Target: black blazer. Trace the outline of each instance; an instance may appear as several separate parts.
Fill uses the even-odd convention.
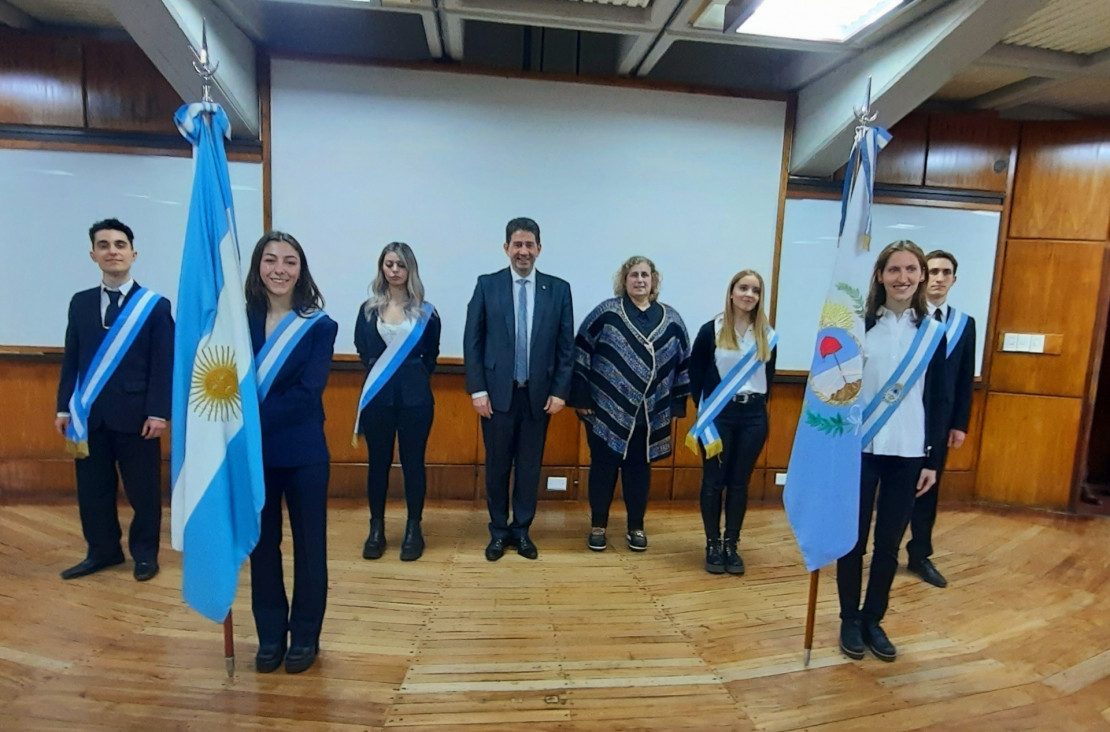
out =
[[[91,408],[88,424],[89,430],[103,427],[114,431],[139,434],[147,417],[171,418],[171,408],[174,337],[174,324],[169,301],[163,297],[155,306],[113,374],[106,383]],[[70,399],[76,387],[78,376],[84,376],[108,331],[103,327],[101,315],[101,286],[75,293],[70,302],[65,340],[65,348],[57,397],[57,412],[68,412]],[[120,303],[121,310],[139,290],[139,284],[134,282],[126,297]]]
[[[946,452],[942,447],[947,444],[948,434],[948,417],[951,409],[946,382],[946,341],[943,335],[927,368],[924,378],[925,444],[926,455],[924,467],[935,470],[943,469],[942,459]],[[869,331],[875,324],[876,320],[868,316],[865,320],[865,331]],[[919,327],[925,323],[923,319],[917,326]]]
[[[712,393],[720,383],[722,378],[717,368],[715,358],[716,343],[715,318],[702,325],[696,336],[691,352],[689,371],[690,375],[691,393],[696,408],[702,399]],[[775,372],[777,356],[777,347],[772,350],[768,361],[764,364],[767,386],[767,397],[770,397]]]
[[[366,407],[434,405],[434,400],[430,384],[430,375],[436,368],[440,345],[441,321],[437,311],[433,311],[423,333],[411,352],[395,373]],[[387,346],[377,330],[378,312],[373,311],[369,320],[365,316],[365,303],[357,313],[354,332],[354,342],[363,366],[369,370],[385,350]]]
[[[969,316],[967,325],[959,340],[946,360],[946,381],[951,409],[951,415],[948,421],[948,429],[954,429],[967,433],[970,421],[972,395],[974,379],[976,331],[974,319]],[[950,307],[948,311],[949,319],[953,312]]]
[[[513,300],[514,278],[509,267],[494,273],[480,276],[468,306],[464,337],[465,382],[468,393],[488,392],[493,410],[508,411],[511,405],[515,351],[515,320]],[[566,281],[537,271],[528,378],[528,394],[533,417],[540,418],[549,395],[567,400],[570,392],[574,353],[574,334],[571,289]]]
[[[329,462],[329,457],[323,426],[325,416],[322,401],[322,395],[330,373],[335,340],[339,326],[329,317],[325,315],[314,323],[293,350],[275,377],[266,398],[259,406],[264,467],[295,467]],[[248,312],[248,319],[253,349],[256,356],[265,343],[265,312]]]

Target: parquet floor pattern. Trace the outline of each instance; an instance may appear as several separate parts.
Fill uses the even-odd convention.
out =
[[[748,514],[741,549],[749,571],[742,578],[704,573],[700,518],[694,505],[652,506],[648,514],[649,551],[635,555],[624,546],[623,531],[611,531],[610,547],[600,554],[587,551],[588,509],[583,503],[543,503],[533,532],[541,557],[532,563],[510,552],[496,564],[483,559],[486,516],[482,504],[447,502],[427,506],[424,524],[429,549],[420,561],[402,564],[397,557],[405,515],[402,503],[388,506],[386,557],[370,562],[360,557],[368,516],[360,503],[338,503],[329,510],[329,603],[317,666],[302,675],[256,674],[247,571],[235,606],[237,673],[230,681],[224,671],[221,628],[188,609],[180,599],[180,558],[164,538],[159,577],[136,584],[129,564],[65,583],[57,572],[80,558],[84,550],[75,506],[0,506],[0,728],[7,730],[262,730],[470,729],[599,730],[1049,730],[1110,728],[1110,521],[1020,511],[942,506],[935,560],[952,584],[937,590],[900,570],[884,626],[900,650],[897,662],[849,661],[837,652],[837,605],[833,567],[821,575],[815,646],[809,669],[801,664],[807,581],[782,509],[754,505]],[[619,528],[624,514],[615,507],[612,525]]]

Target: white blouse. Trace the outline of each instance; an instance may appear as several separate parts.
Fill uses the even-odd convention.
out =
[[[407,320],[397,324],[393,324],[387,323],[379,317],[377,320],[377,331],[387,346],[391,344],[401,329],[408,322]]]
[[[719,374],[722,379],[734,368],[748,349],[756,347],[752,328],[750,324],[743,334],[737,333],[738,350],[727,349],[717,346],[715,350],[715,363]],[[760,363],[746,383],[738,389],[737,394],[752,393],[767,394],[766,363]],[[715,342],[723,327],[723,316],[718,315],[715,321]]]
[[[907,308],[900,317],[883,307],[875,324],[865,335],[863,377],[861,404],[868,404],[892,375],[906,354],[917,333],[918,325],[912,308]],[[924,374],[909,389],[886,423],[878,432],[871,443],[863,448],[864,453],[914,458],[925,456],[925,443]]]

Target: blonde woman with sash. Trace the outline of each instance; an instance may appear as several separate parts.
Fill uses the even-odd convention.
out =
[[[863,345],[863,375],[860,403],[864,405],[859,426],[862,446],[858,541],[853,549],[837,561],[837,582],[841,616],[840,649],[848,658],[861,659],[866,648],[882,661],[894,661],[897,651],[880,625],[887,609],[890,589],[897,567],[897,555],[916,499],[934,487],[943,453],[940,447],[947,438],[948,393],[945,383],[945,337],[943,324],[929,317],[926,298],[926,260],[919,246],[905,239],[886,246],[876,260],[865,310],[865,341]],[[864,602],[860,607],[863,559],[874,509],[875,517],[874,548]]]
[[[360,398],[356,430],[365,436],[368,454],[367,494],[370,513],[370,530],[362,551],[365,559],[380,559],[385,549],[384,516],[389,473],[393,458],[395,438],[398,443],[408,516],[400,553],[401,561],[412,561],[421,557],[425,547],[421,524],[426,491],[425,451],[434,415],[434,402],[430,381],[439,353],[441,322],[433,306],[424,300],[424,289],[413,250],[403,242],[392,242],[381,251],[369,298],[361,307],[356,320],[354,340],[360,359],[368,372]]]
[[[746,511],[750,476],[768,435],[767,400],[775,370],[777,335],[770,326],[764,308],[764,279],[755,270],[743,270],[733,276],[728,284],[724,311],[701,327],[694,341],[690,363],[691,393],[699,407],[697,420],[687,437],[687,446],[702,457],[703,467],[700,501],[706,540],[705,570],[713,574],[743,574],[746,568],[738,551],[739,537]],[[722,495],[724,500],[725,527],[723,543],[721,537]]]
[[[256,364],[266,497],[262,513],[259,541],[251,555],[252,609],[259,637],[256,671],[270,673],[284,662],[287,673],[300,673],[313,665],[317,656],[327,593],[326,511],[329,474],[329,455],[325,439],[322,395],[330,373],[337,324],[323,312],[323,299],[312,278],[302,246],[289,234],[274,231],[264,234],[254,249],[245,287],[249,326]],[[286,596],[281,555],[283,498],[287,507],[293,545],[294,583],[291,606]]]

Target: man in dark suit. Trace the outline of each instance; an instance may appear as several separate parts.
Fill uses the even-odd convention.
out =
[[[951,412],[948,416],[948,440],[939,444],[941,453],[936,487],[916,499],[911,519],[911,540],[907,543],[908,569],[930,584],[942,588],[947,586],[947,581],[934,565],[930,558],[933,552],[932,533],[936,518],[938,493],[948,448],[958,448],[965,442],[970,420],[972,393],[974,378],[976,333],[974,319],[958,312],[947,305],[947,294],[957,279],[957,259],[950,253],[939,249],[927,254],[928,276],[927,296],[930,314],[947,326],[947,353],[945,375]],[[967,319],[961,328],[960,319]]]
[[[486,487],[491,539],[484,553],[488,561],[500,560],[506,546],[515,546],[521,556],[534,560],[539,554],[528,533],[535,514],[546,432],[550,416],[562,409],[569,394],[573,364],[573,323],[571,290],[567,281],[535,271],[535,261],[541,250],[539,225],[529,218],[516,218],[507,223],[504,250],[512,266],[494,273],[480,276],[468,306],[464,338],[466,385],[476,411],[480,416],[486,453]],[[516,473],[511,498],[512,516],[510,521],[509,472]]]
[[[129,550],[135,561],[134,577],[141,582],[157,575],[161,509],[161,460],[160,439],[170,416],[174,330],[169,301],[160,296],[92,405],[87,418],[88,456],[75,460],[79,510],[88,549],[86,559],[61,573],[63,580],[81,577],[124,562],[116,501],[118,483],[117,470],[134,513],[129,533]],[[102,284],[74,295],[69,306],[64,355],[57,398],[56,430],[64,436],[70,423],[69,400],[84,379],[97,352],[114,322],[140,288],[131,278],[131,266],[137,256],[130,227],[115,219],[106,219],[90,227],[91,257],[102,272]]]

